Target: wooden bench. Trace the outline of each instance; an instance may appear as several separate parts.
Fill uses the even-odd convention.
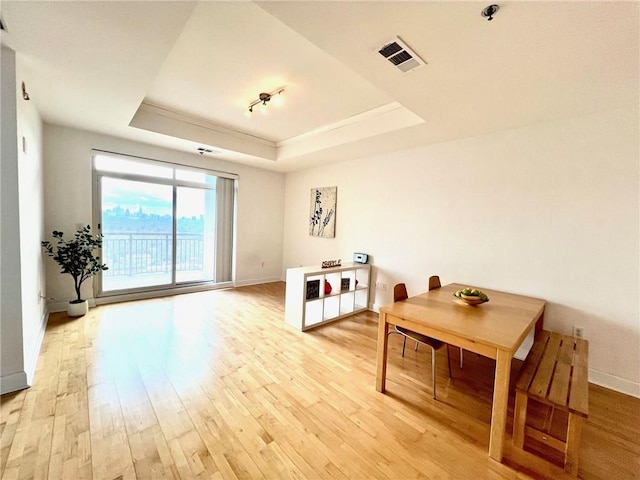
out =
[[[583,418],[588,417],[588,344],[586,340],[542,330],[537,332],[535,342],[522,367],[516,383],[516,396],[513,439],[514,447],[524,449],[525,436],[534,439],[564,454],[564,470],[575,477],[578,471],[578,452]],[[547,406],[548,415],[543,429],[527,425],[527,408],[529,399],[533,399]],[[565,439],[552,434],[551,424],[555,408],[568,413],[568,419]]]

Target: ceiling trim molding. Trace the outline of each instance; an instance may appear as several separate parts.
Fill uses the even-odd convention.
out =
[[[279,161],[309,154],[342,145],[349,144],[395,131],[425,123],[423,119],[396,101],[348,118],[344,120],[278,143],[277,153]]]
[[[148,112],[178,120],[182,122],[205,128],[225,135],[234,136],[247,141],[260,143],[268,146],[277,147],[277,143],[260,137],[236,130],[193,116],[156,105],[150,103],[142,102],[139,107],[138,111],[142,110]]]
[[[277,159],[277,150],[275,142],[270,141],[231,129],[161,107],[143,102],[138,109],[130,122],[129,126],[182,139],[191,141],[220,150],[235,152],[272,161]]]
[[[391,102],[292,138],[276,143],[231,129],[188,115],[155,105],[142,102],[129,125],[141,129],[203,144],[218,149],[247,155],[273,161],[283,160],[368,138],[393,131],[423,123],[424,120],[399,103]]]
[[[276,144],[278,148],[291,145],[299,142],[306,141],[314,137],[333,131],[375,118],[398,109],[404,109],[404,106],[397,102],[392,102],[347,118],[305,133],[281,141]]]

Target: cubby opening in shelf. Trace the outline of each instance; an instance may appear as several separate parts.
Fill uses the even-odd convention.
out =
[[[287,278],[285,308],[285,319],[287,323],[303,331],[310,328],[368,309],[369,299],[369,289],[370,265],[366,264],[349,263],[341,266],[324,269],[318,266],[293,268],[287,270]]]
[[[305,309],[305,318],[308,319],[308,326],[312,326],[321,323],[323,318],[323,301],[310,301],[306,302]]]
[[[354,312],[355,308],[355,296],[353,291],[349,291],[341,295],[340,310],[340,315],[344,316]]]

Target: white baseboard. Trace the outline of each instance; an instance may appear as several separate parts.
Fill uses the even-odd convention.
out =
[[[46,307],[41,318],[38,334],[36,339],[29,354],[25,356],[25,370],[27,378],[27,383],[30,387],[33,383],[33,382],[38,360],[47,325],[49,313]]]
[[[49,311],[45,308],[41,317],[39,329],[36,339],[31,347],[31,351],[25,354],[25,360],[24,371],[0,377],[0,394],[8,393],[28,388],[33,384],[36,369],[45,333],[49,315]]]
[[[268,277],[270,278],[253,279],[249,280],[237,281],[233,283],[213,285],[193,285],[163,290],[152,290],[144,292],[129,293],[120,295],[106,296],[98,298],[88,298],[90,309],[98,305],[158,297],[211,290],[222,288],[237,287],[284,281],[282,277]],[[66,312],[68,303],[66,300],[62,302],[54,302],[47,304],[48,309],[50,313],[59,312]]]
[[[25,371],[16,373],[0,377],[0,394],[4,394],[24,389],[29,387],[27,380],[27,375]]]
[[[106,295],[93,300],[89,299],[89,306],[91,308],[97,305],[104,305],[108,304],[132,301],[162,297],[173,296],[183,294],[214,290],[231,286],[229,281],[229,285],[225,284],[220,284],[214,285],[210,283],[204,284],[182,286],[165,289],[150,290],[143,292],[136,292],[113,295]]]
[[[68,305],[69,301],[59,301],[57,302],[47,303],[47,308],[49,313],[66,312]],[[89,308],[93,308],[97,305],[95,298],[88,298]]]
[[[54,313],[65,311],[66,311],[66,308],[67,302],[53,302],[47,304],[47,309],[48,307],[49,312]]]
[[[640,398],[640,383],[621,378],[610,374],[593,369],[589,369],[589,382],[625,394],[638,398]]]
[[[100,305],[128,301],[187,293],[191,293],[222,288],[237,287],[284,281],[283,277],[270,277],[265,278],[237,281],[233,283],[229,282],[224,284],[212,285],[194,285],[162,290],[152,290],[144,292],[129,293],[120,295],[106,296],[98,298],[88,298],[90,308]],[[47,304],[48,309],[50,313],[59,312],[66,312],[68,302],[65,301],[61,302],[54,302]]]
[[[284,281],[282,277],[268,277],[266,278],[253,279],[247,280],[235,281],[234,284],[235,287],[238,287],[254,285],[269,283]]]

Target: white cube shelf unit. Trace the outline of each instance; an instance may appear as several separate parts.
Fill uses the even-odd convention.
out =
[[[287,269],[286,282],[285,321],[292,326],[303,331],[368,309],[369,297],[370,264],[347,263],[338,267],[324,268],[318,266],[293,268]],[[325,292],[325,281],[330,285],[330,293]]]

